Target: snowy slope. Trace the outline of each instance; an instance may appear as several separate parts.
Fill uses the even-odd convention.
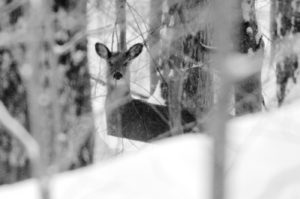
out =
[[[180,137],[173,138],[147,146],[139,152],[121,156],[114,160],[97,164],[87,168],[58,175],[51,181],[51,190],[53,199],[94,199],[98,198],[113,199],[165,199],[169,198],[176,199],[209,199],[211,163],[210,165],[211,144],[210,139],[202,135],[185,135]],[[300,198],[300,121],[300,102],[295,102],[273,112],[243,117],[233,120],[228,126],[228,144],[227,193],[229,199],[289,199]],[[37,198],[36,186],[35,181],[29,180],[24,182],[0,188],[0,198],[6,199],[29,198],[33,199]]]

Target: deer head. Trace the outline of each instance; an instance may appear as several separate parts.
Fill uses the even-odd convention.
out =
[[[107,61],[108,71],[108,78],[112,78],[116,80],[119,80],[123,78],[126,74],[127,68],[132,60],[138,56],[142,51],[143,47],[143,44],[139,43],[136,44],[131,47],[125,52],[111,52],[104,44],[100,43],[95,43],[95,48],[96,52],[99,56]]]

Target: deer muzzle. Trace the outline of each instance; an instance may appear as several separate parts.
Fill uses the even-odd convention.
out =
[[[117,80],[119,80],[123,77],[122,73],[118,72],[116,72],[113,74],[113,78]]]

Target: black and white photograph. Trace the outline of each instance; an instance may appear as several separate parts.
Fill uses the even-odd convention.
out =
[[[0,0],[0,199],[205,199],[300,199],[300,66],[300,0]]]

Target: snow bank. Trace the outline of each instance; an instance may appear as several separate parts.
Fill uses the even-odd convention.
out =
[[[139,152],[126,155],[114,160],[96,164],[90,167],[62,174],[55,176],[51,182],[51,192],[54,199],[94,199],[98,198],[111,199],[183,199],[206,199],[210,198],[211,170],[211,142],[209,138],[203,135],[184,135],[149,145]],[[281,199],[300,198],[300,121],[300,102],[296,102],[271,113],[260,114],[242,117],[234,120],[228,125],[228,145],[227,192],[228,198],[233,199]],[[33,179],[13,185],[0,187],[0,199],[29,198],[33,199],[37,198],[36,183]]]

